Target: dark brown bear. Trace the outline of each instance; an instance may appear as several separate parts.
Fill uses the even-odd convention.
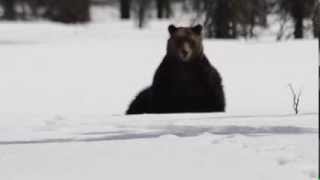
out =
[[[198,25],[193,27],[176,27],[170,24],[169,29],[170,37],[167,44],[167,53],[155,74],[152,85],[141,92],[131,104],[126,114],[159,113],[175,113],[198,112],[225,112],[225,100],[222,83],[222,80],[218,72],[210,63],[204,54],[203,50],[202,35],[202,26]]]

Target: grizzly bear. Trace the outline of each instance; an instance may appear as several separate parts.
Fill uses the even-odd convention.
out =
[[[198,25],[193,27],[175,27],[174,25],[170,25],[168,29],[170,34],[170,37],[167,43],[167,52],[163,60],[155,73],[152,85],[141,92],[138,95],[133,101],[126,113],[131,114],[156,113],[176,113],[199,112],[225,112],[225,98],[222,83],[222,78],[218,72],[210,63],[204,53],[202,34],[202,26]]]

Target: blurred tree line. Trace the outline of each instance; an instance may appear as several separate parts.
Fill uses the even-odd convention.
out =
[[[90,21],[90,5],[95,4],[111,3],[119,7],[120,19],[135,19],[140,28],[144,27],[147,21],[151,18],[155,18],[162,19],[174,16],[175,4],[179,3],[182,4],[187,14],[191,12],[196,14],[192,22],[199,22],[204,25],[207,38],[239,38],[237,37],[251,38],[257,36],[256,29],[266,29],[270,24],[270,17],[277,17],[277,22],[280,28],[276,38],[279,40],[283,39],[287,30],[286,23],[292,22],[294,31],[290,34],[296,38],[303,38],[305,35],[305,30],[309,28],[315,37],[319,37],[320,0],[0,0],[0,6],[3,10],[0,14],[1,18],[7,20],[24,20],[42,18],[65,23],[81,23]],[[155,13],[154,17],[150,16],[150,12]],[[312,24],[310,26],[305,24]]]
[[[152,0],[121,0],[120,5],[121,19],[130,19],[130,12],[134,12],[139,23],[138,22],[139,27],[143,27],[148,18],[148,11],[156,9],[158,19],[170,18],[174,12],[172,7],[174,3],[180,2],[184,4],[185,9],[197,13],[194,22],[201,22],[205,28],[206,36],[210,38],[230,38],[234,39],[239,37],[250,38],[257,36],[256,31],[257,28],[267,29],[269,25],[268,19],[271,15],[279,17],[276,23],[280,24],[280,29],[276,39],[281,40],[286,30],[283,25],[289,21],[291,21],[294,25],[292,35],[296,38],[304,38],[306,29],[311,28],[304,24],[307,22],[312,22],[312,32],[315,37],[319,37],[320,1],[318,0]]]
[[[239,37],[250,38],[257,36],[255,29],[260,28],[268,28],[268,18],[271,14],[279,17],[279,18],[277,23],[281,26],[277,36],[278,41],[282,39],[286,30],[284,24],[291,20],[294,25],[294,32],[291,34],[296,38],[303,38],[305,35],[304,31],[308,28],[305,24],[306,20],[312,22],[312,32],[315,37],[319,37],[320,5],[320,0],[152,0],[120,0],[120,13],[122,19],[131,19],[131,11],[136,15],[132,18],[137,18],[139,27],[143,27],[148,18],[148,11],[156,9],[158,19],[170,18],[174,12],[172,7],[174,3],[178,2],[183,3],[187,10],[191,10],[196,13],[195,22],[199,21],[204,25],[206,32],[206,36],[210,38],[230,38],[234,39]]]
[[[0,0],[0,5],[2,6],[3,12],[1,18],[7,20],[29,20],[39,18],[45,18],[50,20],[55,21],[66,23],[75,23],[88,22],[90,19],[90,0]]]

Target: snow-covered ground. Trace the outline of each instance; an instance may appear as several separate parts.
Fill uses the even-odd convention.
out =
[[[316,140],[304,135],[293,136],[289,135],[279,136],[274,140],[265,136],[260,137],[236,136],[212,136],[204,134],[196,137],[180,138],[173,136],[162,136],[156,140],[144,139],[132,141],[115,141],[84,143],[29,145],[19,146],[1,147],[1,157],[1,179],[11,180],[30,179],[46,179],[50,180],[61,179],[75,179],[80,180],[93,179],[97,180],[110,179],[139,179],[148,180],[179,179],[188,180],[201,179],[205,180],[218,179],[229,180],[238,179],[261,180],[279,180],[286,179],[299,180],[303,179],[310,180],[316,180],[317,174],[315,151],[308,149],[303,150],[297,146],[308,146]],[[266,146],[266,144],[273,144],[273,146]]]
[[[136,93],[151,83],[153,75],[165,52],[167,36],[167,23],[158,23],[148,29],[141,31],[133,29],[133,22],[118,23],[114,21],[107,24],[96,24],[75,27],[43,23],[39,24],[0,24],[1,37],[0,42],[1,50],[0,73],[0,112],[60,113],[87,113],[122,114]],[[292,96],[287,84],[292,83],[298,91],[302,87],[303,94],[301,108],[301,112],[316,112],[318,108],[318,60],[317,41],[313,40],[276,43],[272,42],[205,40],[205,50],[207,55],[222,74],[227,98],[227,111],[234,113],[254,114],[277,113],[291,113]]]
[[[284,179],[299,180],[303,179],[316,180],[318,176],[318,114],[302,114],[298,116],[283,115],[265,116],[233,116],[226,114],[184,114],[182,115],[174,115],[115,116],[34,116],[12,117],[12,120],[1,116],[0,129],[0,161],[1,179],[9,180],[28,179],[75,179],[79,180],[92,179],[114,179],[118,180],[133,179],[140,179],[144,180],[153,179],[181,179],[185,180],[204,179],[216,179],[231,180],[236,179],[259,180],[280,180]]]
[[[170,22],[151,22],[146,30],[136,30],[131,22],[118,22],[113,19],[103,18],[101,9],[94,23],[83,26],[68,26],[46,22],[18,23],[0,22],[0,179],[7,180],[32,179],[120,179],[214,179],[231,180],[235,179],[258,180],[299,180],[303,179],[314,180],[318,177],[318,49],[317,40],[290,41],[278,43],[270,41],[236,41],[204,40],[206,54],[222,75],[227,98],[227,112],[220,114],[189,114],[124,116],[125,109],[138,91],[151,83],[154,72],[165,53],[166,41],[168,37],[167,26]],[[293,115],[291,93],[288,87],[290,83],[298,90],[302,89],[301,114],[297,116]],[[107,16],[117,16],[111,10]],[[173,23],[182,23],[175,19]]]

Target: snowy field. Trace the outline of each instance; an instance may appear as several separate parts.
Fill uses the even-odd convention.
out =
[[[227,100],[227,112],[219,114],[187,114],[124,116],[126,108],[137,92],[151,83],[153,74],[165,53],[166,41],[168,37],[167,28],[169,23],[183,24],[176,19],[171,22],[151,22],[146,30],[136,30],[131,22],[119,22],[112,19],[103,19],[100,13],[94,23],[83,26],[69,26],[44,22],[16,23],[0,22],[0,180],[43,179],[81,180],[86,179],[111,179],[116,180],[135,179],[144,180],[155,179],[210,180],[214,179],[229,180],[237,179],[254,180],[316,180],[318,176],[318,46],[316,40],[291,41],[277,43],[269,40],[233,41],[205,40],[205,51],[212,63],[221,72]],[[300,108],[301,114],[297,116],[293,115],[291,94],[287,84],[292,84],[296,90],[302,89],[302,98]]]

